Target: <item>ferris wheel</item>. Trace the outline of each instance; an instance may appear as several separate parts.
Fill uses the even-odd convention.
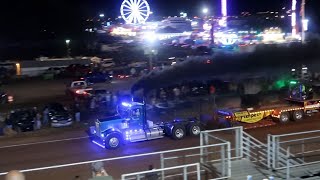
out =
[[[150,9],[150,7],[147,1],[145,0],[124,0],[121,5],[120,11],[121,13],[122,18],[129,24],[140,24],[145,22],[148,18],[151,12]]]

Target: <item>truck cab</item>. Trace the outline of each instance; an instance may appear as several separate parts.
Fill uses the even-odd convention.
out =
[[[155,124],[154,122],[146,119],[146,106],[144,103],[134,102],[129,103],[127,102],[122,102],[118,108],[118,114],[114,116],[101,119],[97,119],[94,127],[90,127],[90,133],[93,135],[92,142],[101,147],[109,149],[113,149],[118,148],[121,144],[131,142],[136,142],[157,139],[162,138],[166,135],[178,140],[184,138],[187,134],[194,135],[199,135],[201,130],[200,122],[194,119],[184,120],[176,120],[171,122]]]

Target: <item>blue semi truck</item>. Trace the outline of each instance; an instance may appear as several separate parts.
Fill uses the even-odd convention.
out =
[[[156,124],[152,121],[146,119],[146,104],[137,102],[122,102],[118,107],[118,111],[117,115],[102,119],[97,119],[95,122],[95,126],[90,127],[91,138],[93,143],[103,148],[110,149],[115,149],[119,147],[123,144],[130,142],[135,142],[164,138],[166,135],[176,140],[183,139],[186,135],[195,136],[199,135],[202,129],[202,125],[198,119],[194,118],[187,119],[183,120],[174,120],[170,122],[163,122]]]

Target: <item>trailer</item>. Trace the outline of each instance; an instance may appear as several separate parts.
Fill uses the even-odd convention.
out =
[[[306,115],[311,115],[314,113],[318,113],[320,109],[320,99],[302,100],[287,98],[285,104],[276,105],[271,108],[259,108],[255,109],[251,108],[247,109],[220,109],[215,112],[215,121],[217,121],[221,124],[224,124],[228,126],[232,126],[243,125],[247,129],[258,127],[274,125],[278,122],[283,124],[287,123],[291,121],[299,121],[303,120]]]
[[[123,144],[131,142],[137,142],[158,139],[163,137],[168,136],[176,140],[181,140],[187,135],[191,136],[195,136],[199,135],[203,127],[201,123],[198,119],[194,118],[184,119],[176,119],[172,121],[167,122],[155,123],[153,121],[147,120],[146,115],[146,104],[137,102],[122,102],[118,107],[118,111],[117,115],[101,119],[97,119],[95,122],[95,126],[90,127],[91,141],[95,144],[103,148],[111,149],[115,149],[119,147]]]

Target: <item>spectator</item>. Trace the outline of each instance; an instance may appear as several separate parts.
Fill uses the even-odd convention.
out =
[[[157,172],[151,172],[147,174],[146,174],[145,178],[147,179],[145,180],[158,180],[159,178],[159,176]],[[147,170],[154,170],[156,169],[152,166],[154,165],[149,165],[149,169]]]
[[[39,112],[37,112],[36,117],[35,124],[36,122],[36,128],[37,130],[41,129],[41,124],[42,126],[41,121],[41,113]]]
[[[112,98],[113,105],[116,106],[118,102],[118,98],[117,93],[113,93]]]
[[[175,100],[178,101],[180,96],[180,92],[181,93],[179,88],[177,87],[176,86],[173,90]]]
[[[81,118],[81,117],[80,114],[81,116],[80,111],[80,105],[77,103],[76,103],[74,108],[75,120],[76,122],[80,122]]]
[[[49,111],[48,107],[45,107],[44,111],[43,112],[43,124],[44,126],[48,125],[48,121],[49,121],[48,117],[49,115]]]
[[[167,95],[164,89],[162,87],[160,90],[160,99],[165,102],[166,102],[167,98]]]
[[[108,107],[110,107],[112,95],[109,90],[108,92],[107,90],[106,97],[106,102]]]
[[[93,162],[91,166],[92,168],[92,175],[93,177],[102,176],[108,176],[107,172],[105,171],[103,162],[94,162],[94,164]]]
[[[5,176],[5,180],[25,180],[25,178],[24,174],[18,171],[14,170],[15,171],[11,171]]]
[[[96,107],[96,98],[94,95],[91,99],[90,104],[90,110],[93,112]]]

